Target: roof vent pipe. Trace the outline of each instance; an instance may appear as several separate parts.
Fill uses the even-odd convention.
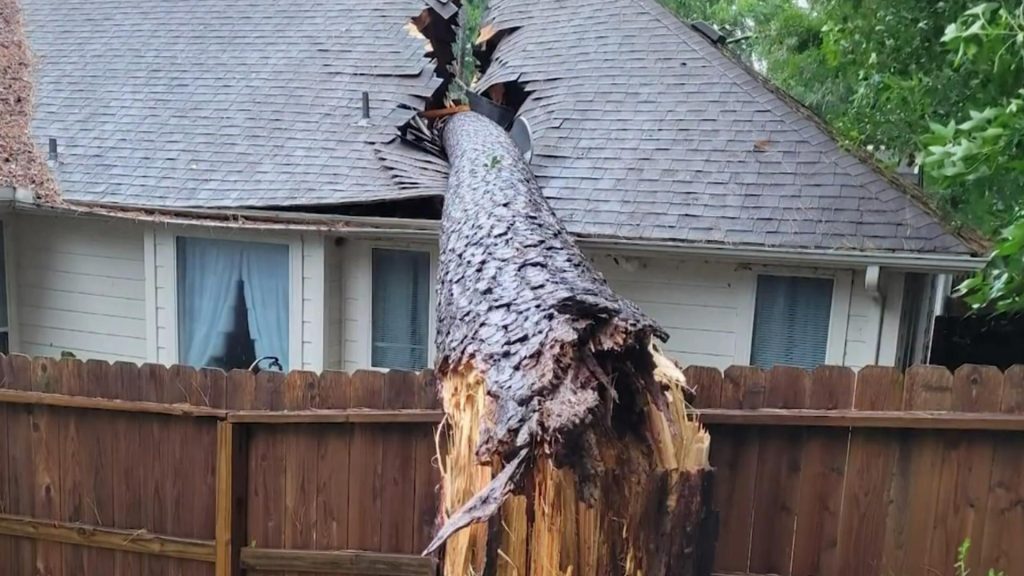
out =
[[[725,44],[727,41],[727,37],[711,24],[703,21],[698,21],[691,24],[692,28],[704,36],[714,44]]]
[[[370,106],[369,93],[365,90],[362,94],[362,119],[370,119]]]
[[[58,143],[56,138],[49,138],[48,143],[48,158],[50,162],[58,162]]]

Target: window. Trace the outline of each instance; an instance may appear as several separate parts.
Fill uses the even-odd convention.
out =
[[[5,244],[4,231],[2,222],[0,222],[0,353],[9,354],[9,331],[8,298],[7,289]]]
[[[182,363],[194,366],[210,366],[224,369],[247,368],[259,358],[276,357],[282,370],[288,370],[288,353],[289,249],[286,245],[215,240],[179,237],[177,244],[179,357]],[[270,360],[260,362],[262,368],[270,367]]]
[[[797,366],[811,369],[823,364],[826,358],[832,304],[833,280],[824,278],[769,276],[759,276],[757,282],[751,363],[762,368],[770,368],[775,365]]]
[[[428,354],[430,257],[428,252],[387,249],[372,249],[372,337],[371,363],[374,367],[395,369],[420,370],[427,366]]]

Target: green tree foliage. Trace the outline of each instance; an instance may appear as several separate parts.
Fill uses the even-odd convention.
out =
[[[1002,95],[996,94],[985,108],[969,110],[968,117],[961,122],[951,121],[946,124],[932,123],[930,132],[922,140],[928,146],[925,163],[942,191],[959,193],[987,211],[983,216],[990,222],[1003,224],[989,266],[960,285],[959,292],[975,309],[988,309],[998,312],[1024,312],[1024,3],[1014,7],[992,2],[979,5],[969,10],[946,30],[944,40],[956,51],[958,64],[964,62],[989,69],[996,84],[1011,79]]]
[[[706,20],[724,29],[730,37],[748,37],[732,45],[768,77],[825,118],[849,143],[871,149],[894,161],[912,157],[918,150],[917,135],[926,131],[928,118],[956,117],[974,102],[984,101],[978,91],[985,78],[953,69],[953,60],[942,40],[945,28],[977,0],[805,0],[663,0],[688,20]]]
[[[450,101],[457,104],[466,103],[466,92],[471,89],[478,76],[479,63],[475,55],[476,42],[481,30],[484,17],[487,10],[488,0],[463,0],[458,16],[458,27],[453,45],[453,53],[454,57],[451,69],[453,80],[449,88],[447,96]]]
[[[935,203],[955,224],[970,226],[1001,240],[990,267],[961,287],[971,305],[1002,311],[1024,311],[1024,151],[1024,1],[1016,0],[980,4],[975,0],[661,0],[685,19],[709,21],[735,40],[730,45],[760,71],[826,119],[847,143],[871,149],[882,162],[920,162],[927,188]]]

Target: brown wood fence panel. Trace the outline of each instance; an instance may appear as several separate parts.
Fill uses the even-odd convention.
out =
[[[430,373],[253,373],[0,356],[0,535],[0,574],[232,575],[231,560],[251,573],[283,576],[306,574],[433,574],[434,565],[416,557],[435,531],[438,476],[435,459],[439,405]],[[1011,575],[1024,572],[1024,365],[1002,372],[990,367],[966,366],[951,374],[943,368],[914,367],[904,375],[896,369],[822,367],[810,373],[792,368],[687,368],[686,375],[698,392],[700,416],[712,430],[712,462],[717,468],[714,500],[720,514],[716,570],[726,574],[952,576],[957,545],[970,537],[973,574],[995,567]],[[230,464],[231,476],[219,476],[217,461]]]
[[[307,574],[430,574],[434,566],[417,556],[434,529],[437,475],[433,466],[435,429],[441,420],[430,374],[361,372],[354,374],[293,372],[287,375],[144,365],[0,356],[0,393],[12,392],[0,399],[0,574],[202,576],[222,569],[213,560],[223,556],[223,574],[230,574],[231,555],[251,572],[273,576]],[[217,459],[237,464],[219,489]],[[230,414],[247,414],[255,422],[228,424]],[[218,426],[232,431],[223,447],[218,444]],[[378,412],[343,412],[353,408],[375,408]],[[280,417],[297,415],[299,422],[284,423]],[[218,533],[218,509],[226,519]],[[378,552],[375,556],[347,550]]]
[[[768,371],[736,366],[721,374],[709,369],[689,368],[686,374],[701,396],[701,417],[712,431],[711,463],[717,467],[715,487],[721,522],[715,569],[722,573],[775,574],[786,576],[838,575],[953,576],[958,546],[970,538],[969,568],[979,575],[991,568],[1010,574],[1024,574],[1024,415],[1024,367],[1017,366],[1003,373],[993,367],[963,366],[953,374],[941,367],[917,366],[903,374],[892,368],[868,367],[856,374],[845,368],[823,367],[811,372],[785,367]]]
[[[169,536],[204,539],[213,537],[212,493],[202,482],[213,473],[214,422],[194,419],[158,418],[122,412],[85,411],[43,406],[4,404],[3,415],[4,504],[0,513],[56,522],[157,533]],[[182,377],[170,377],[166,368],[51,359],[18,357],[0,358],[1,388],[55,394],[176,403],[189,401]],[[138,554],[43,540],[0,537],[0,568],[11,574],[213,574],[209,564],[183,559],[153,559]]]

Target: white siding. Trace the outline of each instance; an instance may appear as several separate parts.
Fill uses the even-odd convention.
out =
[[[865,291],[863,271],[714,263],[659,257],[637,257],[606,253],[590,254],[615,291],[635,302],[662,325],[671,337],[664,347],[667,353],[685,365],[704,365],[722,368],[735,364],[749,364],[757,274],[808,275],[832,278],[836,282],[826,362],[859,367],[879,361],[890,364],[894,361],[899,317],[902,274],[883,274],[885,303],[877,302]],[[327,279],[326,297],[327,339],[325,347],[328,367],[350,371],[369,368],[371,291],[370,249],[376,245],[401,246],[436,251],[430,244],[404,244],[346,239],[338,247],[329,241],[326,253]],[[884,310],[885,328],[879,332]]]
[[[320,371],[324,368],[324,344],[325,330],[324,323],[325,301],[325,266],[324,235],[308,234],[302,236],[301,307],[301,366],[303,370]]]
[[[324,368],[354,370],[369,367],[372,297],[370,252],[374,246],[426,250],[432,254],[432,267],[436,268],[437,246],[429,242],[410,243],[383,239],[346,239],[339,243],[320,234],[255,233],[197,228],[170,228],[124,222],[41,216],[20,216],[7,222],[11,259],[13,343],[17,352],[56,356],[66,349],[81,357],[141,362],[151,360],[169,364],[178,361],[176,303],[176,236],[182,234],[244,240],[288,243],[291,251],[291,366],[316,371]],[[883,270],[880,298],[867,293],[864,286],[865,271],[816,270],[706,262],[665,257],[635,257],[603,252],[590,254],[616,291],[638,303],[671,334],[665,350],[682,363],[725,367],[749,362],[757,274],[820,274],[836,279],[828,362],[857,367],[875,363],[892,364],[896,359],[904,275]],[[431,339],[434,333],[435,294],[431,289]]]
[[[176,259],[177,255],[175,234],[165,229],[158,229],[154,235],[154,262],[153,267],[155,279],[154,286],[155,292],[154,296],[156,328],[150,331],[156,338],[157,362],[169,365],[177,362],[179,357],[177,335],[177,292]]]
[[[715,366],[723,368],[735,363],[745,363],[749,358],[749,341],[755,273],[735,265],[699,263],[661,258],[639,258],[602,254],[593,256],[595,263],[618,293],[632,300],[665,328],[670,337],[664,348],[669,355],[684,364]]]
[[[904,273],[882,272],[878,297],[869,294],[865,287],[865,273],[862,269],[854,274],[851,296],[846,348],[843,364],[855,368],[873,364],[890,365],[895,364],[902,300]]]
[[[371,253],[367,242],[348,240],[342,246],[340,252],[343,265],[341,289],[343,296],[342,333],[342,366],[344,370],[350,372],[370,366],[371,310],[372,301],[371,288]]]
[[[59,356],[62,351],[69,351],[82,358],[143,362],[147,359],[145,270],[142,227],[129,223],[100,221],[67,217],[27,216],[21,215],[13,221],[14,279],[16,290],[18,351],[30,355]]]

